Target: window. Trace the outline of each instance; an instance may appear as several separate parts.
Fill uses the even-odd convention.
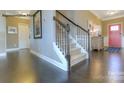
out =
[[[119,30],[119,26],[117,25],[113,25],[115,26],[111,26],[110,29],[112,31],[118,31]]]

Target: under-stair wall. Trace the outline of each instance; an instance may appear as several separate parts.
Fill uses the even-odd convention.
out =
[[[48,62],[66,71],[67,71],[67,69],[66,64],[63,63],[56,52],[56,47],[54,46],[55,40],[55,21],[53,21],[53,15],[54,17],[56,12],[51,10],[43,10],[42,13],[42,38],[36,39],[34,39],[33,30],[33,21],[31,17],[30,31],[31,29],[30,34],[31,37],[30,38],[31,53],[32,53],[44,60],[46,60],[46,62]]]

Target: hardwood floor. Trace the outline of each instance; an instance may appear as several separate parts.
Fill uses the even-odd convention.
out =
[[[42,83],[46,82],[51,83],[55,82],[53,83],[60,82],[67,82],[67,74],[66,72],[47,62],[31,54],[30,54],[29,50],[21,50],[19,51],[11,52],[7,53],[7,56],[5,57],[0,57],[0,82],[13,83],[37,83],[44,82]]]
[[[0,82],[3,83],[99,83],[104,82],[102,83],[113,82],[124,82],[124,51],[123,49],[118,53],[109,53],[106,51],[93,51],[91,57],[91,61],[89,64],[86,59],[85,61],[79,64],[72,68],[70,79],[68,81],[68,77],[67,72],[66,72],[47,62],[31,54],[30,54],[29,50],[23,50],[12,52],[7,53],[7,56],[5,57],[0,57]]]
[[[87,63],[82,65],[78,65],[78,66],[73,68],[72,71],[71,78],[72,78],[71,82],[77,82],[94,83],[101,83],[99,82],[106,83],[117,83],[122,82],[123,84],[124,80],[124,51],[123,49],[118,53],[110,53],[106,51],[93,51],[91,57],[91,61],[90,63],[86,62]]]

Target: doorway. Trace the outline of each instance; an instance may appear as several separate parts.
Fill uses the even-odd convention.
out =
[[[110,25],[109,26],[109,47],[121,48],[121,24],[112,24]]]
[[[29,48],[30,47],[29,44],[30,46],[29,41],[29,28],[28,24],[25,24],[21,23],[19,24],[18,24],[19,38],[19,48],[22,49]]]

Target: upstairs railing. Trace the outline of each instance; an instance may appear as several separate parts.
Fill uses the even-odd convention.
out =
[[[70,55],[70,35],[74,40],[75,38],[75,40],[80,46],[86,50],[89,55],[90,58],[90,38],[89,31],[83,28],[67,17],[60,12],[58,11],[56,11],[56,17],[54,17],[54,19],[56,22],[56,43],[62,52],[65,56],[68,62],[68,68],[69,72],[71,70],[71,66],[70,63],[71,65],[70,58],[71,60]]]

